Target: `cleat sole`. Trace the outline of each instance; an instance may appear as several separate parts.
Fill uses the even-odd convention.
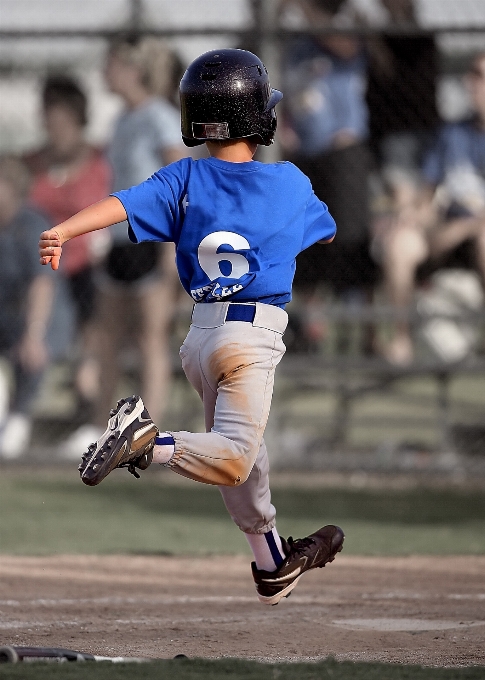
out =
[[[90,486],[94,486],[98,484],[113,470],[121,465],[125,465],[124,457],[129,445],[127,437],[122,434],[143,412],[145,408],[141,399],[137,397],[119,400],[116,408],[111,410],[107,429],[97,442],[91,445],[83,458],[80,469],[82,482]],[[148,422],[146,426],[142,429],[138,437],[136,431],[131,441],[129,456],[126,460],[126,463],[137,458],[138,451],[143,456],[143,450],[148,449],[158,430],[153,422]],[[151,462],[147,456],[145,470]]]

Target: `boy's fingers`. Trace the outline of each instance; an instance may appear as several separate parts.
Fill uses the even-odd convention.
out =
[[[41,233],[40,237],[39,246],[40,262],[42,265],[46,265],[50,263],[53,270],[57,270],[59,267],[60,258],[62,253],[61,241],[58,233],[54,230],[48,230]]]
[[[40,248],[48,246],[61,246],[61,242],[58,233],[54,230],[48,230],[41,233],[40,237],[39,246]]]
[[[52,268],[57,270],[59,266],[59,263],[62,252],[62,247],[47,246],[49,247],[41,247],[39,251],[40,257],[40,263],[44,265],[50,263]]]
[[[55,256],[56,255],[60,256],[62,252],[62,251],[61,247],[47,246],[49,247],[44,247],[40,248],[39,253],[41,257]]]
[[[57,239],[47,239],[41,238],[39,242],[39,248],[43,248],[51,246],[56,247],[60,247],[61,245],[60,241]]]

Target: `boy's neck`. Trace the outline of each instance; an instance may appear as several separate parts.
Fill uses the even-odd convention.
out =
[[[206,145],[211,156],[224,161],[235,163],[242,163],[252,161],[258,145],[253,139],[238,139],[236,140],[224,140],[223,142],[213,141],[206,141]]]

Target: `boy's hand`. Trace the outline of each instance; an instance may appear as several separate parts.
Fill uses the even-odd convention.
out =
[[[40,237],[39,246],[40,262],[42,265],[46,265],[50,263],[53,270],[57,270],[59,267],[60,258],[62,253],[62,246],[59,234],[54,230],[43,231]]]
[[[82,210],[63,222],[57,224],[55,228],[41,233],[39,245],[40,263],[45,265],[50,263],[53,270],[57,270],[62,252],[62,245],[69,240],[78,236],[102,229],[123,221],[127,219],[127,214],[123,205],[117,197],[110,196]]]

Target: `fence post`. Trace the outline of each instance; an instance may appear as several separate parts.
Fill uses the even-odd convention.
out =
[[[129,26],[130,30],[134,33],[140,33],[142,29],[143,21],[143,0],[130,0],[130,9]]]
[[[454,453],[455,451],[450,420],[449,388],[450,374],[444,371],[437,374],[438,396],[437,400],[438,406],[438,419],[440,431],[441,448],[444,453]]]
[[[252,0],[255,51],[264,63],[269,73],[272,87],[279,89],[281,80],[280,45],[274,31],[279,26],[278,13],[279,0]],[[273,144],[268,147],[261,146],[258,155],[261,161],[269,163],[280,161],[282,156],[277,134]]]

